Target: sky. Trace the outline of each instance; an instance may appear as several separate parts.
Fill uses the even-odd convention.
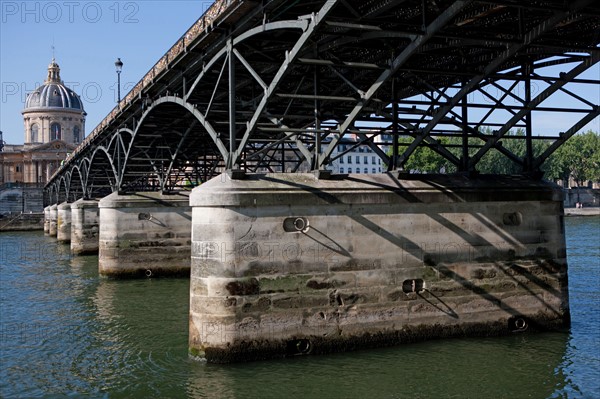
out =
[[[4,134],[4,141],[11,144],[23,143],[24,138],[22,112],[26,95],[43,83],[53,54],[61,69],[61,77],[67,85],[82,97],[87,114],[85,134],[89,134],[116,104],[117,93],[116,84],[117,79],[114,62],[119,57],[124,64],[121,76],[121,97],[125,95],[204,12],[213,2],[209,0],[120,1],[112,0],[81,1],[73,0],[46,1],[0,0],[0,81],[1,85],[0,112],[0,129]],[[561,114],[546,114],[533,119],[537,134],[555,134],[570,127],[569,117],[574,122],[577,115]],[[600,104],[600,84],[596,87],[575,87],[573,91],[596,104]],[[600,79],[600,64],[580,76],[584,78]],[[583,129],[600,131],[600,118],[596,118]],[[572,102],[572,98],[562,95],[551,100],[556,104]]]
[[[42,84],[46,77],[48,65],[54,56],[61,69],[61,79],[82,98],[87,115],[85,134],[89,134],[116,104],[117,93],[116,86],[117,77],[114,62],[120,57],[124,65],[121,76],[121,98],[125,95],[204,12],[213,1],[192,0],[92,1],[63,0],[55,1],[14,1],[0,0],[0,76],[1,88],[0,111],[0,129],[4,134],[3,140],[10,144],[20,144],[25,140],[22,113],[26,95]]]

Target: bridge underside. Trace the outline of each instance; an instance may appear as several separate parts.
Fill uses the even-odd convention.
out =
[[[356,147],[368,145],[390,170],[402,168],[418,148],[428,147],[450,162],[456,171],[473,172],[488,152],[499,152],[514,162],[522,172],[535,174],[554,150],[599,114],[599,105],[577,93],[582,86],[597,86],[600,81],[579,76],[599,61],[600,7],[594,1],[444,1],[416,0],[396,1],[320,0],[308,2],[278,1],[218,1],[200,21],[203,32],[189,31],[159,62],[84,142],[47,185],[49,204],[103,196],[116,191],[169,191],[193,187],[225,170],[288,172],[328,169]],[[534,127],[546,118],[563,122],[541,134]],[[513,153],[505,142],[516,139],[526,141],[524,153]],[[339,146],[350,134],[354,139],[353,146]],[[542,139],[552,144],[539,149],[534,141]],[[509,134],[520,128],[522,135]]]
[[[600,7],[593,1],[542,0],[538,1],[362,0],[266,1],[218,0],[106,118],[63,165],[47,186],[48,203],[68,203],[48,207],[48,234],[55,235],[71,222],[70,238],[79,252],[98,250],[100,273],[115,276],[190,275],[190,346],[192,354],[217,362],[324,352],[405,342],[428,337],[501,334],[530,329],[561,329],[569,327],[568,285],[561,191],[553,184],[540,181],[543,163],[561,144],[600,114],[598,104],[581,94],[581,87],[598,87],[600,82],[583,74],[600,60]],[[400,173],[330,176],[325,170],[335,170],[358,147],[378,156],[389,172],[403,170],[418,149],[427,148],[444,159],[457,174],[427,175]],[[476,173],[487,155],[494,152],[510,159],[524,176],[487,176]],[[523,151],[512,150],[508,140],[524,141]],[[540,133],[546,117],[553,122]]]

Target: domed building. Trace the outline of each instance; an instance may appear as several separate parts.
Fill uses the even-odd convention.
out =
[[[40,211],[42,202],[36,199],[41,196],[41,189],[64,160],[85,137],[85,123],[86,113],[79,95],[65,85],[60,76],[60,68],[54,57],[48,67],[47,77],[43,84],[27,95],[22,113],[24,122],[24,144],[2,144],[0,136],[0,214],[14,211],[10,205],[13,201],[6,198],[7,191],[21,190],[21,197],[18,206],[20,211],[37,210],[38,205],[26,207],[26,198],[35,198],[34,204],[39,204]],[[12,209],[2,209],[8,207]]]
[[[78,144],[82,141],[85,124],[85,112],[80,97],[72,90],[65,86],[60,77],[60,68],[54,58],[48,67],[47,78],[43,85],[28,94],[25,103],[25,107],[22,112],[25,126],[25,144],[33,144],[46,143],[56,140],[61,140],[70,144]]]

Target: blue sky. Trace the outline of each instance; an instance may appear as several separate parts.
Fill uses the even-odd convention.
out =
[[[124,64],[121,79],[121,97],[125,95],[202,14],[213,1],[188,0],[184,1],[112,1],[14,1],[0,0],[0,80],[1,84],[0,115],[0,129],[4,134],[4,141],[13,144],[24,143],[22,111],[26,94],[32,91],[44,81],[52,55],[53,43],[56,61],[61,66],[61,77],[66,84],[81,96],[87,113],[86,126],[86,136],[101,121],[116,104],[116,75],[114,63],[119,56]]]
[[[55,57],[61,68],[61,76],[65,83],[82,97],[87,114],[86,135],[100,122],[116,104],[116,76],[114,63],[119,56],[125,65],[121,76],[122,86],[121,92],[122,98],[129,90],[200,16],[213,2],[208,0],[132,1],[79,1],[75,0],[45,1],[0,0],[0,80],[1,84],[0,113],[0,128],[4,133],[4,141],[14,144],[22,143],[24,138],[22,117],[21,113],[26,95],[43,82],[54,50]],[[576,116],[563,114],[547,114],[533,119],[537,134],[551,134],[570,127],[568,119]],[[600,103],[600,86],[575,88],[576,92],[596,104]],[[593,79],[600,79],[600,66],[596,65],[581,76]],[[600,120],[597,118],[585,128],[600,131]],[[555,103],[574,100],[564,97],[555,99]]]

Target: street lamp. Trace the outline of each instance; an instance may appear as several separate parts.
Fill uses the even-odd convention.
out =
[[[115,63],[115,64],[118,80],[118,87],[117,85],[118,93],[118,102],[119,104],[121,100],[120,89],[120,75],[122,70],[123,64],[119,57]]]

